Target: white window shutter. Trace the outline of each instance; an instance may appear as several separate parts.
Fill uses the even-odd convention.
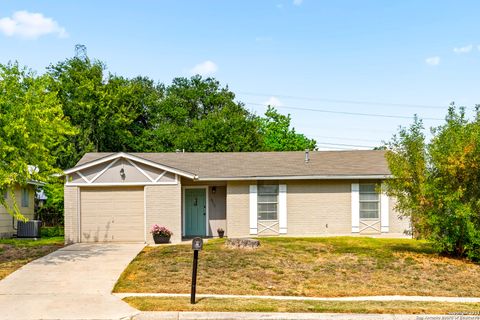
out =
[[[252,235],[256,235],[258,230],[257,223],[258,216],[257,211],[257,185],[250,185],[249,188],[249,212],[250,234]]]
[[[280,184],[279,187],[279,197],[278,202],[279,206],[278,210],[279,228],[279,233],[282,234],[287,234],[287,185],[285,184]]]
[[[380,199],[381,205],[380,213],[381,221],[381,233],[385,233],[389,232],[389,198],[383,191],[381,194],[381,201]]]
[[[360,229],[360,210],[359,187],[359,183],[352,183],[351,186],[351,205],[352,227],[352,233],[359,233]]]

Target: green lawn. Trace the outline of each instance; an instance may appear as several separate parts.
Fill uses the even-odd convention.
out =
[[[0,239],[0,279],[2,279],[19,268],[27,263],[52,252],[64,246],[64,237],[53,237],[51,238],[43,238],[39,240],[21,239]]]
[[[189,298],[177,298],[131,297],[123,299],[132,306],[142,311],[211,311],[234,312],[238,311],[243,312],[309,312],[350,313],[372,313],[395,314],[445,314],[457,312],[468,313],[480,312],[480,304],[476,303],[451,303],[429,302],[409,302],[403,301],[381,302],[358,301],[354,302],[346,302],[291,301],[283,301],[268,299],[229,299],[199,298],[194,306],[190,304]]]
[[[361,237],[293,238],[272,238],[261,238],[261,247],[255,251],[231,249],[224,246],[224,239],[208,240],[200,254],[197,292],[216,294],[315,296],[321,297],[344,296],[385,295],[480,296],[480,282],[472,279],[480,279],[480,265],[464,260],[441,256],[435,253],[427,242],[408,239],[385,239]],[[136,292],[189,293],[190,288],[192,253],[190,245],[169,245],[171,246],[146,247],[125,270],[116,285],[114,291],[119,292]]]

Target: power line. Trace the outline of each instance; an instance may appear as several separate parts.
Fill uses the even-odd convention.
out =
[[[327,149],[342,150],[352,150],[352,148],[338,147],[327,146],[323,147],[319,145],[317,145],[317,148],[320,149]]]
[[[358,131],[371,132],[378,134],[377,135],[381,132],[389,136],[393,135],[396,131],[396,127],[390,130],[383,130],[378,128],[374,128],[371,126],[367,128],[363,127],[342,126],[342,129],[346,131],[349,130],[349,132],[354,132]],[[338,129],[338,124],[336,125],[329,125],[335,123],[325,123],[327,124],[322,124],[322,129],[327,129],[334,130]]]
[[[377,143],[381,143],[381,141],[379,140],[368,139],[352,138],[339,137],[331,136],[324,136],[310,135],[311,137],[321,139],[336,139],[341,140],[356,141],[373,142]]]
[[[368,148],[374,148],[374,146],[358,145],[354,144],[350,144],[334,143],[330,143],[322,142],[318,144],[324,145],[335,146],[351,147]]]
[[[360,149],[358,148],[346,147],[330,146],[324,146],[320,144],[317,144],[317,148],[320,149],[326,149],[343,150],[349,150]],[[365,148],[361,148],[361,150],[363,149]],[[374,148],[370,148],[368,149],[372,149]]]
[[[280,106],[275,106],[275,108],[281,108],[297,110],[317,112],[324,113],[339,114],[355,116],[365,116],[374,117],[387,118],[410,119],[415,118],[411,116],[389,115],[384,114],[364,113],[340,111],[320,109],[316,109],[304,107],[295,107],[282,105]],[[425,117],[421,120],[429,120],[442,121],[445,119]],[[249,102],[244,102],[247,104],[259,106],[265,106],[265,104]]]
[[[238,94],[254,96],[270,97],[273,96],[286,99],[292,99],[310,101],[330,102],[337,103],[355,104],[362,105],[390,106],[393,107],[419,108],[428,109],[441,109],[445,110],[446,106],[423,105],[419,104],[406,104],[387,102],[368,101],[356,100],[331,99],[327,98],[321,98],[307,97],[286,95],[268,94],[248,92],[237,91]]]

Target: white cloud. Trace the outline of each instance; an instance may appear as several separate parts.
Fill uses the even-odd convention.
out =
[[[189,72],[193,75],[199,74],[203,76],[206,76],[214,74],[218,69],[218,66],[213,62],[209,60],[208,60],[194,66]]]
[[[58,37],[63,38],[68,37],[66,30],[62,27],[56,21],[51,18],[46,17],[40,13],[33,13],[26,11],[17,11],[10,17],[6,17],[0,18],[0,32],[9,37],[18,36],[29,39],[35,39],[41,36],[49,34],[56,34]]]
[[[277,98],[273,96],[271,96],[268,100],[264,102],[265,107],[266,106],[269,106],[278,107],[283,105],[283,103]]]
[[[454,52],[458,54],[467,53],[471,52],[473,48],[473,45],[472,44],[462,47],[455,47],[453,50]]]
[[[293,4],[297,6],[300,6],[303,2],[303,0],[293,0]]]
[[[431,56],[433,57],[429,57],[425,59],[425,61],[428,65],[433,66],[435,66],[439,64],[440,62],[440,57],[438,56]]]

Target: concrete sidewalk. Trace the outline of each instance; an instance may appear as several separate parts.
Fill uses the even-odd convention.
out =
[[[0,282],[0,319],[26,320],[41,319],[129,319],[140,312],[111,294],[112,289],[121,273],[144,246],[143,244],[74,244],[58,250],[48,255],[29,263],[7,277]]]
[[[292,296],[273,296],[241,295],[202,294],[197,294],[198,298],[236,299],[261,299],[284,300],[309,301],[389,301],[434,302],[466,303],[480,303],[480,298],[476,297],[453,297],[431,296],[404,296],[400,295],[390,296],[365,296],[343,297],[314,297]],[[128,297],[190,297],[190,294],[180,294],[158,293],[114,293],[115,296],[122,299]]]
[[[380,320],[384,319],[391,320],[459,320],[463,319],[467,320],[480,319],[480,316],[435,315],[408,315],[386,314],[351,314],[329,313],[283,313],[229,312],[144,312],[133,317],[134,320],[233,320],[287,320]]]

